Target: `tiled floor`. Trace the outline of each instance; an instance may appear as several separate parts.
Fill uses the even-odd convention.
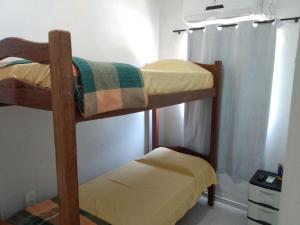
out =
[[[218,202],[217,201],[214,207],[207,207],[207,203],[205,198],[202,198],[196,205],[193,209],[190,210],[184,218],[177,223],[177,225],[246,225],[246,217],[247,213],[246,212]]]

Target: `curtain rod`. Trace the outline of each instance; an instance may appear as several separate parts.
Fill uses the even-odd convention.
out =
[[[192,31],[200,30],[204,30],[206,28],[204,27],[193,27],[195,28],[185,29],[181,29],[173,30],[174,34],[175,33],[181,34],[181,32]],[[289,18],[283,18],[279,20],[282,21],[295,21],[293,22],[298,23],[300,19],[300,17],[291,17]],[[275,19],[271,19],[273,20],[256,21],[255,21],[252,23],[259,24],[267,24],[272,23],[276,21]],[[237,23],[233,23],[235,24],[230,24],[220,25],[217,27],[223,28],[230,27],[234,27],[238,25]]]

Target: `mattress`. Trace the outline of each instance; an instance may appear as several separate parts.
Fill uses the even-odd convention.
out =
[[[81,212],[80,220],[82,225],[174,225],[193,206],[204,191],[213,184],[216,184],[216,175],[212,167],[203,159],[183,154],[164,148],[158,148],[145,156],[126,165],[120,168],[107,173],[80,186],[79,191],[79,197]],[[11,217],[8,221],[10,225],[39,224],[49,224],[58,225],[58,206],[55,200],[47,200],[28,208]]]
[[[179,219],[183,217],[188,210],[192,208],[202,193],[210,186],[216,183],[216,176],[214,171],[210,165],[202,159],[180,153],[164,148],[160,148],[140,159],[132,162],[123,167],[108,173],[82,185],[80,188],[80,208],[96,216],[113,225],[134,225],[138,224],[149,225],[174,225]]]
[[[212,73],[197,65],[187,61],[179,60],[164,60],[146,65],[141,69],[146,91],[148,95],[152,95],[172,93],[205,89],[213,87],[213,78]],[[49,65],[45,65],[34,63],[29,64],[21,64],[0,68],[0,80],[11,78],[19,79],[44,88],[51,88],[50,68]]]
[[[148,95],[152,95],[172,93],[188,91],[199,90],[205,89],[212,88],[214,84],[213,77],[212,73],[205,69],[195,64],[188,61],[178,60],[162,60],[146,65],[141,68],[145,86]]]

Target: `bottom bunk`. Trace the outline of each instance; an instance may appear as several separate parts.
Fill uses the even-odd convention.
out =
[[[184,216],[187,211],[193,207],[198,199],[207,188],[216,184],[216,175],[214,170],[208,162],[201,158],[181,153],[165,148],[158,148],[145,156],[122,167],[107,173],[80,186],[79,190],[81,214],[80,219],[82,225],[135,225],[139,224],[146,225],[173,225]],[[58,205],[56,199],[45,201],[30,207],[23,211],[18,213],[10,218],[7,222],[10,225],[35,225],[40,224],[55,225],[59,225],[58,210]]]

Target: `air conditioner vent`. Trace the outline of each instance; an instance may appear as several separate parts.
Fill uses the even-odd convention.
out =
[[[210,6],[206,7],[206,11],[218,9],[220,9],[224,8],[224,5],[217,5],[213,6]]]

